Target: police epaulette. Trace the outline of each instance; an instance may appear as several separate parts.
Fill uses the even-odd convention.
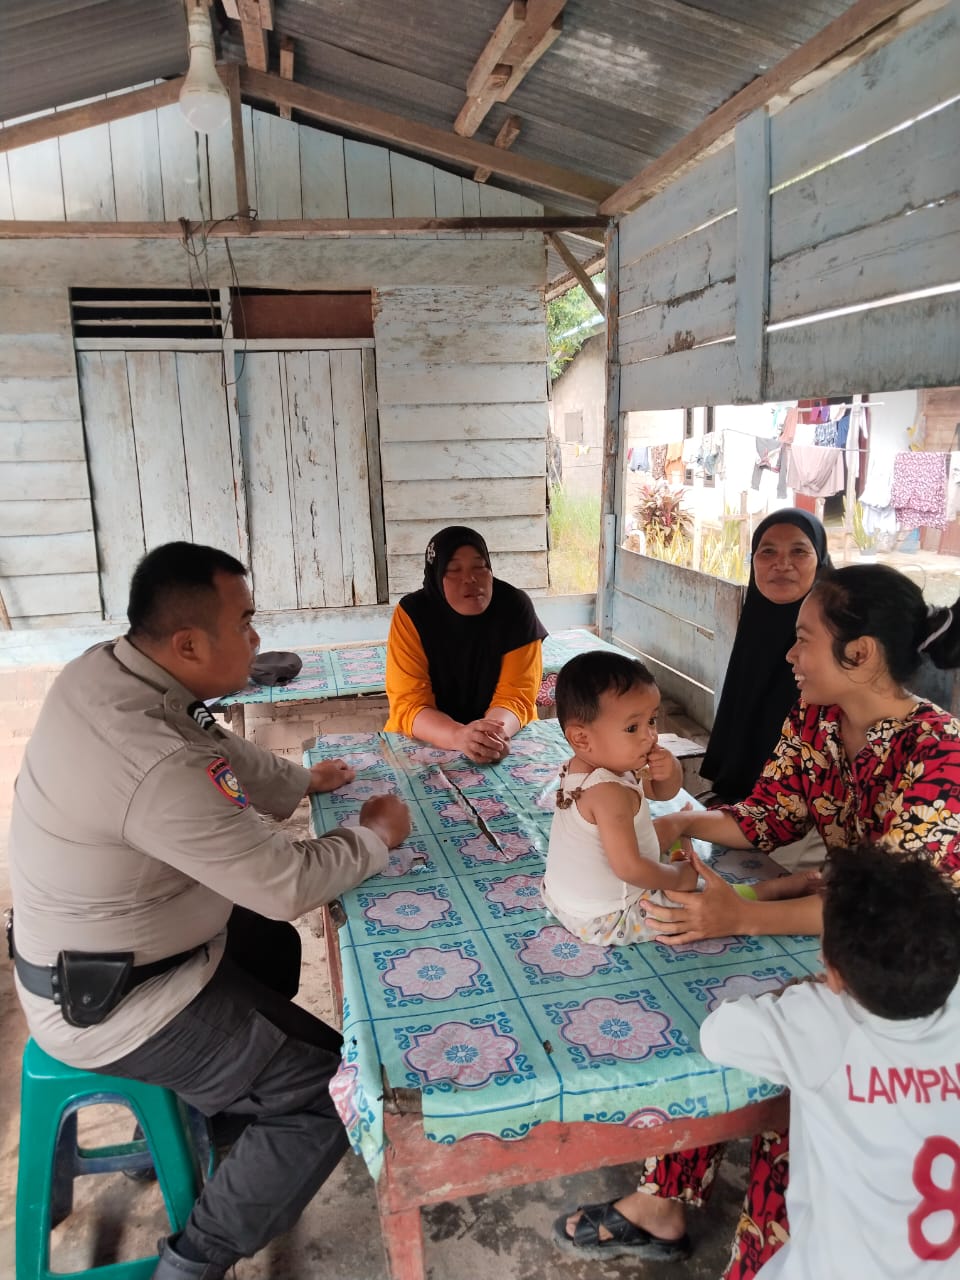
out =
[[[216,720],[203,701],[198,700],[191,703],[187,708],[187,714],[203,729],[208,731],[216,726]]]

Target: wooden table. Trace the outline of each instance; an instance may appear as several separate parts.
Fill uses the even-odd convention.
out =
[[[307,761],[339,754],[356,762],[357,780],[343,791],[311,798],[316,830],[352,822],[367,795],[396,789],[410,802],[415,827],[407,844],[392,853],[388,874],[365,882],[324,915],[331,975],[344,997],[344,1057],[332,1090],[356,1149],[364,1155],[376,1183],[392,1280],[425,1280],[420,1208],[425,1204],[606,1166],[776,1127],[785,1120],[786,1102],[769,1083],[708,1062],[698,1052],[698,1027],[707,1011],[726,996],[772,989],[818,969],[818,939],[720,939],[676,950],[653,943],[606,951],[579,943],[545,912],[538,895],[558,766],[568,753],[554,720],[523,729],[504,763],[481,771],[462,758],[391,734],[326,736]],[[718,857],[715,865],[731,879],[757,879],[775,871],[768,859],[753,852]]]

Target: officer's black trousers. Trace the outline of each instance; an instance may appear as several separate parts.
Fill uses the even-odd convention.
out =
[[[294,944],[283,927],[244,912],[230,921],[228,948],[212,980],[177,1017],[137,1049],[102,1071],[168,1087],[207,1116],[226,1111],[253,1117],[201,1193],[184,1233],[191,1250],[225,1268],[241,1257],[252,1255],[292,1226],[348,1148],[347,1137],[329,1096],[328,1083],[339,1065],[341,1035],[278,992],[297,988],[292,976]],[[258,955],[270,961],[272,987],[253,976]],[[257,945],[259,926],[274,946]],[[286,946],[286,963],[277,963]]]

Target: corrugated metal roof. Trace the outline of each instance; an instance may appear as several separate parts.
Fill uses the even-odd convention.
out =
[[[618,186],[666,151],[718,106],[849,8],[849,0],[567,0],[562,33],[506,103],[494,107],[475,136],[490,143],[508,114],[521,117],[521,133],[511,150]],[[447,130],[464,102],[466,78],[506,7],[504,0],[274,0],[275,30],[270,33],[271,67],[278,67],[278,42],[286,34],[294,39],[296,81]],[[17,116],[185,70],[186,30],[182,0],[1,0],[0,12],[0,118]],[[224,58],[243,61],[241,31],[217,3],[212,12]],[[491,184],[510,188],[560,210],[583,209],[577,203],[495,177]],[[591,257],[590,247],[577,244],[577,256]]]
[[[181,0],[0,0],[0,119],[14,118],[150,81],[184,73],[188,58],[185,9]]]

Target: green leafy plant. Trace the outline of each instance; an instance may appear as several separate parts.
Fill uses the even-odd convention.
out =
[[[850,523],[855,543],[860,550],[866,552],[874,552],[877,547],[877,540],[876,535],[867,531],[864,524],[862,503],[858,500],[853,505]],[[849,510],[849,506],[845,499],[844,505],[845,519],[845,526],[848,522],[847,518]]]
[[[548,365],[550,380],[554,381],[577,353],[585,342],[597,330],[589,322],[603,318],[581,286],[578,285],[547,303],[547,327]],[[594,278],[596,283],[603,282],[602,273]]]
[[[673,489],[664,481],[653,481],[639,486],[637,504],[634,509],[634,515],[648,545],[659,540],[666,548],[676,539],[689,541],[692,535],[693,522],[692,517],[682,506],[686,491],[682,488]]]
[[[600,500],[598,495],[575,495],[562,488],[551,488],[550,495],[549,530],[550,534],[549,571],[551,593],[570,594],[591,593],[597,590],[600,532]]]

